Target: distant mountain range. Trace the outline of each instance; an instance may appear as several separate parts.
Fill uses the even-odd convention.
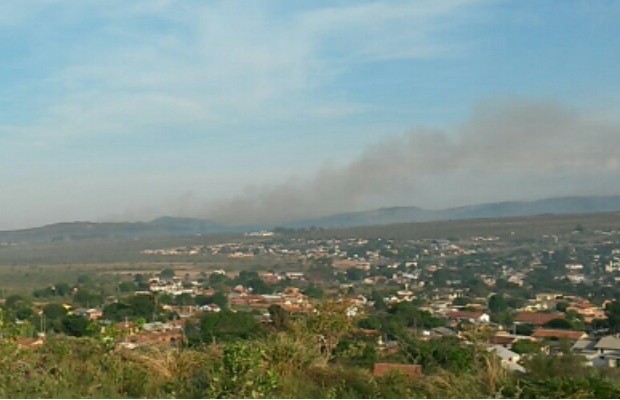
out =
[[[620,212],[620,196],[592,196],[588,197],[571,197],[553,198],[528,202],[507,202],[483,204],[439,210],[429,210],[416,207],[393,207],[360,212],[344,213],[318,218],[292,222],[279,225],[288,228],[318,227],[325,228],[337,228],[413,222],[425,222],[468,219],[515,217],[548,214],[580,214],[614,212]],[[184,236],[219,233],[236,233],[264,229],[272,229],[274,225],[266,226],[224,226],[209,220],[190,218],[162,217],[149,222],[92,223],[86,222],[59,223],[36,228],[8,231],[0,231],[0,243],[49,242],[57,241],[104,238],[126,238]]]
[[[108,223],[78,222],[52,224],[41,227],[20,230],[6,231],[0,231],[0,243],[48,242],[72,240],[93,239],[111,239],[180,236],[187,236],[201,234],[235,232],[239,230],[221,226],[212,221],[200,219],[188,218],[162,217],[149,222],[130,222]]]
[[[290,223],[283,226],[296,228],[313,226],[327,228],[333,228],[390,224],[412,222],[425,222],[468,219],[531,216],[546,214],[580,214],[614,212],[620,211],[620,196],[592,196],[590,197],[571,197],[553,198],[528,202],[509,202],[491,203],[437,210],[429,210],[416,207],[398,207],[384,208],[368,211],[345,213]]]

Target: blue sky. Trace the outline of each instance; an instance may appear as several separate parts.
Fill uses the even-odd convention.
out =
[[[3,184],[1,230],[61,221],[147,219],[164,214],[212,217],[230,199],[244,205],[255,196],[270,198],[269,191],[290,183],[313,188],[322,170],[337,175],[384,143],[400,139],[417,129],[438,129],[457,140],[479,106],[512,98],[555,103],[591,118],[613,118],[619,109],[620,1],[317,1],[305,2],[271,1],[91,0],[23,0],[0,3],[0,180]],[[563,190],[516,193],[495,192],[479,197],[428,189],[422,197],[414,189],[386,187],[380,196],[370,190],[348,204],[314,207],[307,203],[308,215],[394,205],[451,206],[474,202],[563,194],[597,194],[618,176],[614,169],[598,186],[576,181]],[[313,201],[330,203],[331,193],[323,193]],[[434,180],[432,173],[419,179]]]

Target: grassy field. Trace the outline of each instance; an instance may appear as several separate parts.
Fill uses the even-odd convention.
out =
[[[230,273],[246,270],[266,271],[270,270],[287,271],[295,264],[293,261],[271,257],[258,257],[253,259],[185,262],[173,260],[167,262],[151,261],[125,263],[121,262],[101,263],[95,263],[31,264],[0,264],[0,290],[4,290],[6,294],[29,294],[35,289],[40,289],[59,282],[75,283],[78,276],[85,274],[94,277],[118,280],[131,280],[135,274],[157,274],[166,268],[173,268],[178,276],[188,275],[192,280],[200,277],[202,273],[208,273],[218,269],[223,269]]]
[[[204,236],[178,237],[115,240],[109,239],[99,239],[17,245],[0,247],[0,264],[62,264],[95,263],[136,262],[152,261],[159,262],[169,261],[169,257],[163,256],[141,255],[140,251],[150,249],[190,246],[196,245],[209,244],[238,240],[241,236],[221,235],[206,235]],[[184,258],[174,257],[178,261],[194,261],[196,257],[189,256]]]
[[[30,295],[33,289],[46,287],[48,285],[60,282],[75,282],[77,276],[81,274],[94,272],[92,268],[88,266],[70,265],[0,265],[0,289],[6,291],[6,294],[21,294]]]
[[[498,236],[503,239],[511,238],[518,239],[537,239],[545,235],[569,235],[578,227],[591,231],[596,230],[606,231],[620,230],[620,213],[606,213],[604,214],[567,215],[545,215],[541,216],[492,219],[464,220],[421,223],[409,223],[339,229],[311,232],[301,236],[318,238],[337,237],[341,238],[356,237],[413,240],[417,239],[448,238],[468,239],[474,236]]]

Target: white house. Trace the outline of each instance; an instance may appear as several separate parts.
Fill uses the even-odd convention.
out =
[[[447,317],[452,320],[461,321],[465,321],[473,323],[490,323],[490,317],[487,313],[480,311],[454,311],[447,313]]]
[[[519,354],[512,351],[502,346],[498,345],[492,345],[487,348],[488,352],[492,352],[499,357],[501,361],[501,365],[505,368],[511,371],[525,372],[525,370],[522,366],[518,364],[521,358]]]
[[[593,360],[593,366],[602,366],[617,367],[620,363],[617,361],[620,360],[620,335],[610,335],[602,338],[598,341],[594,347],[597,351],[598,358]]]

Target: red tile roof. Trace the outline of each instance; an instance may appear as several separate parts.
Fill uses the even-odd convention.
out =
[[[553,329],[537,329],[533,332],[532,337],[539,339],[561,339],[578,340],[587,335],[582,331],[576,331]]]
[[[560,318],[564,318],[565,315],[562,313],[548,313],[526,312],[520,312],[515,316],[514,321],[518,323],[526,323],[534,325],[543,325],[547,323],[552,320]]]
[[[489,339],[489,343],[493,344],[502,345],[510,345],[514,343],[516,339],[515,337],[509,336],[505,336],[498,335],[494,336]]]
[[[477,319],[481,317],[484,313],[483,311],[455,311],[453,312],[448,312],[447,314],[448,318],[455,319]]]
[[[572,303],[568,308],[573,308],[584,309],[595,308],[597,307],[593,304],[586,300],[584,300],[584,301]]]

